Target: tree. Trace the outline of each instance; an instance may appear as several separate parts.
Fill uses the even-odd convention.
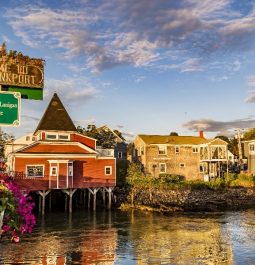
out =
[[[169,136],[179,136],[177,132],[170,132]]]
[[[250,129],[249,131],[245,132],[243,136],[243,140],[254,140],[255,138],[255,128]]]
[[[217,138],[222,140],[228,143],[229,145],[230,141],[229,138],[227,136],[221,135],[219,135],[214,138],[217,139]]]
[[[116,143],[116,136],[110,131],[102,129],[99,130],[95,125],[88,125],[86,129],[82,127],[78,126],[77,129],[78,132],[87,136],[93,138],[97,140],[97,145],[101,146],[103,148],[114,148],[114,147]]]
[[[118,135],[124,142],[125,140],[125,139],[122,134],[119,130],[114,130],[114,133]]]
[[[11,134],[10,134],[3,132],[0,128],[0,157],[4,157],[4,148],[5,144],[9,142],[14,140],[14,136]]]

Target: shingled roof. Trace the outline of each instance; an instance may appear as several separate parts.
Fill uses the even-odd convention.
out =
[[[77,131],[75,126],[61,101],[56,93],[55,92],[45,112],[36,129],[34,133],[41,130],[48,131]]]
[[[171,144],[175,145],[182,144],[187,145],[192,144],[193,145],[208,143],[209,141],[207,139],[195,136],[178,136],[160,135],[137,135],[147,144]]]

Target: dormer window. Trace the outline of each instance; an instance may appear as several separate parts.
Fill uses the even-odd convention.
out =
[[[46,134],[46,140],[56,140],[57,138],[57,134]]]
[[[65,134],[59,134],[58,137],[59,140],[69,140],[69,135]]]
[[[69,134],[64,134],[50,133],[46,133],[46,140],[62,140],[66,141],[70,139],[70,138]]]

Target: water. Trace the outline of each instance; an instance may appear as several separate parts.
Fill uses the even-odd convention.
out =
[[[250,210],[239,212],[215,213],[172,214],[168,216],[154,213],[128,212],[114,211],[110,212],[104,211],[95,213],[84,211],[75,211],[71,217],[63,213],[54,213],[47,215],[43,220],[39,217],[37,225],[32,234],[24,236],[19,244],[12,244],[5,238],[0,244],[0,264],[22,264],[51,265],[74,264],[121,264],[125,265],[140,264],[171,264],[175,265],[184,264],[190,265],[239,264],[243,265],[255,264],[255,211]]]

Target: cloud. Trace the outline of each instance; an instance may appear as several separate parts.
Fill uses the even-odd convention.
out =
[[[85,103],[98,97],[99,97],[100,92],[90,83],[88,79],[84,78],[67,78],[63,80],[51,79],[46,80],[45,85],[45,86],[48,89],[44,90],[46,98],[51,98],[54,92],[56,92],[60,94],[64,101],[69,102],[73,105],[77,105],[77,103]]]
[[[86,1],[77,1],[75,5],[66,2],[52,7],[42,4],[38,5],[36,0],[25,7],[17,3],[17,7],[6,12],[4,16],[17,36],[21,38],[26,45],[33,47],[42,47],[46,45],[52,49],[61,51],[63,59],[80,58],[84,61],[84,69],[89,69],[93,72],[97,72],[123,65],[131,65],[135,67],[151,67],[164,58],[169,60],[170,69],[177,69],[182,72],[203,71],[202,63],[210,57],[213,61],[217,53],[223,54],[238,51],[251,50],[255,42],[255,7],[248,3],[243,3],[244,9],[240,10],[229,0],[212,1],[208,0],[201,1],[191,0],[168,1],[162,0],[125,0],[121,1],[115,0],[110,1],[100,0],[93,3]],[[176,68],[168,56],[169,51],[178,51],[180,55]],[[233,70],[239,70],[240,62],[236,59]]]
[[[212,132],[225,133],[223,134],[229,133],[238,128],[242,128],[243,129],[247,128],[251,128],[255,126],[255,119],[249,118],[242,118],[244,119],[239,119],[231,121],[225,121],[227,122],[221,121],[217,121],[209,119],[192,120],[184,124],[183,123],[183,127],[189,129],[187,130],[196,131],[201,131]]]

